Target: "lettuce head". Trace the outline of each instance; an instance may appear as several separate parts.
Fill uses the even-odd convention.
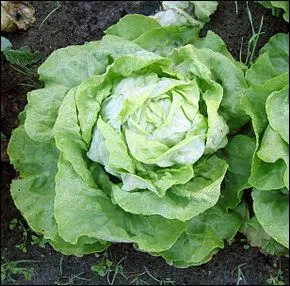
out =
[[[234,61],[220,38],[210,30],[205,38],[199,38],[200,24],[163,25],[157,19],[140,15],[128,15],[106,30],[105,35],[101,40],[55,50],[39,68],[38,73],[45,87],[28,93],[28,103],[20,117],[20,126],[14,130],[8,149],[10,160],[21,175],[11,184],[11,193],[15,203],[33,230],[48,239],[53,247],[65,254],[81,255],[104,250],[111,243],[133,243],[137,249],[164,257],[166,261],[179,267],[202,264],[234,237],[245,215],[245,208],[242,204],[231,210],[223,207],[220,201],[221,184],[229,165],[217,152],[228,144],[228,134],[237,130],[251,118],[243,110],[242,104],[247,85],[240,64]],[[207,18],[209,13],[199,14]]]
[[[261,49],[259,57],[247,72],[246,77],[249,87],[249,96],[244,98],[245,102],[245,109],[251,118],[256,141],[256,146],[252,161],[249,182],[252,187],[253,207],[257,222],[262,230],[276,242],[289,249],[289,34],[279,33],[272,37],[266,45]]]

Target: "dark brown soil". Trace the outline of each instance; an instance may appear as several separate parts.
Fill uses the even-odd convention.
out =
[[[1,141],[1,246],[2,257],[9,261],[24,259],[38,260],[40,263],[23,263],[24,267],[34,267],[34,274],[31,281],[25,281],[22,275],[15,275],[16,284],[29,285],[50,285],[55,284],[70,285],[74,284],[103,285],[108,284],[107,278],[95,275],[89,268],[100,260],[93,255],[88,255],[82,258],[62,256],[47,245],[45,249],[30,245],[31,233],[28,234],[28,252],[24,253],[15,247],[23,238],[21,230],[9,230],[9,222],[15,218],[23,222],[21,215],[12,202],[9,191],[9,185],[16,174],[5,155],[5,142],[9,140],[12,131],[18,124],[17,116],[26,104],[26,93],[35,88],[36,80],[13,69],[1,54],[1,132],[7,137]],[[111,245],[109,252],[109,258],[116,262],[125,257],[122,265],[128,280],[118,274],[113,283],[118,285],[131,283],[134,279],[134,274],[144,273],[145,268],[153,275],[165,284],[171,283],[164,278],[169,278],[177,285],[217,285],[238,284],[263,285],[270,276],[276,276],[279,268],[282,269],[284,282],[289,285],[289,276],[288,259],[264,255],[255,248],[248,248],[241,236],[237,236],[233,244],[220,251],[209,263],[198,267],[191,267],[187,269],[177,269],[168,265],[160,258],[135,251],[132,245],[121,244]],[[35,7],[37,20],[34,26],[27,31],[3,35],[10,39],[14,47],[30,46],[34,51],[39,51],[44,55],[44,59],[55,49],[101,38],[105,29],[116,22],[123,16],[129,13],[154,14],[159,8],[159,1],[70,1],[60,2],[60,7],[39,27],[44,18],[58,5],[55,1],[36,1],[31,4]],[[247,42],[251,33],[251,29],[248,19],[245,2],[238,2],[238,15],[236,15],[234,2],[224,1],[219,4],[218,9],[202,33],[209,29],[221,36],[236,59],[238,60],[242,36],[244,44],[241,57],[245,60]],[[273,17],[270,10],[265,9],[258,4],[250,2],[249,5],[253,15],[253,19],[256,31],[260,23],[260,17],[264,16],[263,34],[260,38],[257,47],[257,51],[266,43],[271,36],[278,32],[288,32],[288,27],[281,18]],[[145,273],[138,278],[133,284],[161,284]],[[82,279],[73,277],[81,273]],[[111,282],[114,276],[112,272],[110,276]],[[6,281],[1,283],[10,284]]]

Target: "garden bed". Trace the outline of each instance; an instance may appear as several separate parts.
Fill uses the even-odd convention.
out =
[[[87,255],[82,258],[61,255],[55,251],[47,244],[42,248],[42,241],[36,241],[31,238],[33,234],[27,227],[21,215],[14,205],[9,192],[9,186],[11,182],[17,175],[7,158],[5,154],[5,145],[9,140],[12,130],[17,126],[19,114],[27,103],[26,98],[27,92],[33,89],[37,81],[33,75],[24,74],[12,68],[1,53],[1,131],[5,138],[1,140],[1,163],[2,167],[1,180],[1,243],[2,263],[9,271],[15,269],[16,265],[10,262],[24,260],[32,260],[17,265],[23,267],[25,273],[31,273],[31,277],[25,277],[19,273],[10,273],[15,282],[4,280],[2,284],[44,285],[61,284],[122,284],[132,283],[132,285],[149,284],[199,285],[222,284],[237,284],[260,285],[269,283],[270,276],[277,281],[287,282],[289,278],[288,259],[264,255],[256,248],[249,247],[242,235],[238,235],[232,243],[213,257],[211,261],[203,265],[186,269],[178,269],[167,265],[163,259],[136,251],[131,244],[113,244],[106,253],[97,257],[93,255]],[[160,1],[96,1],[75,2],[71,1],[59,2],[59,7],[55,1],[36,1],[32,3],[36,10],[36,23],[27,31],[8,34],[4,34],[12,43],[14,48],[29,46],[32,50],[41,52],[45,59],[53,51],[59,48],[74,44],[82,44],[87,41],[101,39],[105,29],[115,23],[123,16],[130,13],[138,13],[150,16],[160,9]],[[238,2],[238,14],[234,2],[220,2],[217,10],[211,17],[210,23],[203,29],[202,34],[211,29],[225,41],[229,50],[235,58],[239,60],[242,37],[244,44],[241,51],[242,60],[246,58],[246,44],[251,34],[251,29],[246,9],[245,2]],[[288,32],[288,26],[282,19],[272,16],[270,11],[255,3],[248,3],[253,15],[254,26],[258,28],[261,16],[264,16],[263,33],[258,41],[257,52],[268,41],[270,37],[279,32]],[[103,274],[98,267],[102,261],[107,262]],[[54,9],[54,13],[44,21],[45,17]],[[95,272],[90,269],[95,264]],[[30,272],[32,266],[34,270]]]

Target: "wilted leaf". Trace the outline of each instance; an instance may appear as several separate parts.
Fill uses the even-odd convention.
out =
[[[1,31],[10,32],[21,29],[25,30],[29,28],[35,21],[36,20],[34,15],[35,13],[35,9],[25,1],[1,1]]]

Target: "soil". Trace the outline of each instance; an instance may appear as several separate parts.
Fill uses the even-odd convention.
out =
[[[34,268],[33,274],[30,281],[25,280],[23,275],[14,275],[15,282],[2,281],[2,284],[45,285],[100,284],[105,285],[109,284],[107,278],[96,275],[89,269],[92,265],[98,263],[100,259],[93,255],[88,255],[82,258],[70,256],[62,256],[46,244],[45,249],[30,244],[32,232],[28,231],[27,240],[27,253],[23,252],[15,246],[23,242],[23,230],[9,228],[10,221],[15,218],[27,227],[10,196],[9,187],[11,182],[17,175],[5,153],[6,144],[9,140],[12,131],[18,124],[18,115],[27,102],[26,97],[27,92],[35,88],[35,77],[24,75],[13,69],[1,53],[1,133],[7,138],[1,139],[1,250],[2,264],[6,261],[31,260],[40,262],[27,262],[20,265]],[[138,252],[129,244],[117,244],[110,247],[107,255],[110,260],[117,262],[124,258],[121,264],[128,281],[118,273],[113,282],[118,285],[131,283],[136,285],[145,284],[206,285],[218,284],[222,285],[233,284],[263,285],[267,284],[266,280],[271,276],[276,277],[279,269],[284,274],[279,278],[289,285],[289,276],[288,259],[264,255],[256,248],[249,247],[242,236],[238,235],[231,245],[222,250],[207,264],[186,269],[177,269],[168,265],[160,257],[153,257],[145,253]],[[40,51],[45,59],[53,50],[73,44],[82,44],[87,41],[101,39],[104,30],[109,26],[117,22],[120,18],[129,13],[153,14],[160,9],[159,1],[71,1],[59,2],[60,6],[41,26],[42,22],[51,11],[57,7],[56,1],[35,1],[31,3],[36,9],[36,24],[26,31],[8,34],[3,33],[12,43],[14,48],[25,46],[31,47],[33,51]],[[229,50],[235,58],[239,58],[241,42],[243,37],[242,60],[246,55],[246,44],[251,34],[251,29],[248,18],[245,2],[238,2],[238,14],[235,13],[235,2],[221,1],[209,24],[202,30],[203,35],[209,28],[217,33],[227,44]],[[271,11],[251,1],[249,5],[252,12],[254,25],[257,31],[262,14],[264,18],[263,31],[257,46],[257,51],[266,43],[271,36],[278,32],[288,32],[288,26],[282,19],[271,15]],[[114,273],[109,274],[109,283],[113,280]],[[154,280],[150,275],[156,277],[159,281]],[[146,268],[151,273],[144,272]],[[135,277],[140,279],[133,282]]]

